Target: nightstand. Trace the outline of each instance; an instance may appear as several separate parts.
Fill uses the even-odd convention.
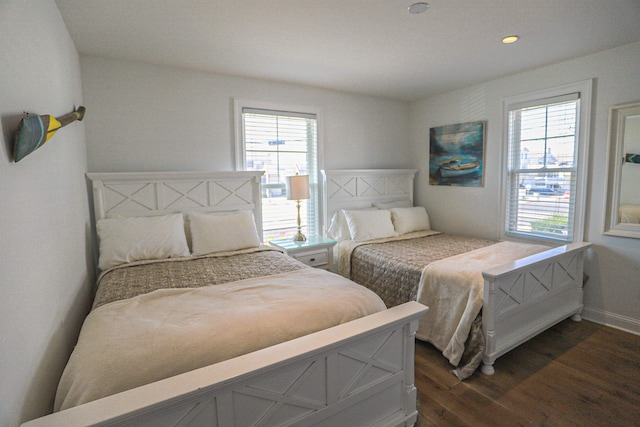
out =
[[[333,266],[333,247],[338,241],[320,236],[308,236],[306,241],[298,242],[294,241],[293,238],[274,240],[269,241],[269,245],[285,250],[288,255],[309,266],[327,270],[331,270]]]

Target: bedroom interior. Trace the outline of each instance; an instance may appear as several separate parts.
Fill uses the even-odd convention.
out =
[[[465,20],[473,16],[501,20],[495,7],[508,7],[501,2],[487,1],[484,8],[461,1],[447,5],[434,1],[423,14],[407,15],[408,2],[393,1],[391,12],[375,1],[369,10],[361,10],[361,2],[348,2],[341,15],[331,1],[313,12],[308,1],[296,8],[274,0],[260,13],[234,8],[234,2],[219,0],[214,16],[235,18],[234,24],[219,22],[217,40],[229,47],[237,39],[237,53],[245,46],[260,73],[253,75],[222,67],[212,71],[176,53],[183,66],[145,57],[163,44],[187,52],[191,41],[205,36],[171,38],[171,27],[184,30],[185,16],[205,6],[199,1],[177,13],[164,1],[152,26],[141,20],[138,30],[144,50],[118,56],[116,45],[135,45],[127,40],[127,21],[146,9],[127,2],[102,9],[99,3],[70,0],[5,1],[0,4],[0,27],[7,36],[0,40],[3,64],[0,70],[3,92],[1,119],[5,154],[0,174],[2,180],[1,271],[5,298],[1,303],[3,351],[0,383],[12,385],[0,391],[0,425],[14,426],[50,413],[58,383],[92,302],[97,251],[92,232],[91,184],[84,174],[101,172],[234,171],[234,99],[267,101],[279,106],[310,106],[320,113],[319,169],[333,170],[374,169],[415,169],[414,205],[425,207],[434,230],[499,241],[500,233],[504,99],[586,80],[593,81],[586,181],[583,240],[592,244],[584,259],[584,271],[589,278],[584,286],[582,317],[598,331],[591,335],[635,337],[640,334],[640,238],[607,232],[633,227],[613,221],[614,211],[633,197],[623,185],[619,195],[612,183],[635,176],[634,163],[617,164],[618,149],[631,154],[626,141],[612,135],[612,107],[623,107],[640,101],[640,29],[640,5],[637,1],[593,2],[566,15],[567,2],[546,8],[515,2],[504,15],[513,23],[523,23],[522,29],[498,22],[483,27],[497,30],[463,33],[460,57],[451,52],[457,71],[439,71],[434,82],[424,83],[415,76],[427,73],[429,63],[444,67],[448,61],[433,61],[433,52],[415,54],[430,45],[423,40],[408,48],[417,61],[418,73],[409,76],[410,65],[391,51],[366,54],[398,42],[387,26],[364,32],[380,13],[391,28],[402,28],[402,35],[417,34],[426,21],[440,40],[449,34],[441,24],[445,18]],[[476,121],[486,121],[485,172],[482,187],[429,186],[429,128]],[[57,133],[54,143],[46,144],[16,164],[12,159],[13,138],[24,111],[60,116],[79,104],[88,107],[85,119]],[[296,26],[276,25],[277,31],[300,31],[301,37],[288,37],[292,47],[305,48],[298,56],[279,64],[286,69],[280,78],[260,53],[272,45],[266,36],[258,47],[241,34],[242,15],[252,24],[260,23],[269,9],[274,23],[297,17]],[[529,59],[517,50],[531,47],[541,35],[523,22],[536,22],[550,12],[571,31],[596,22],[582,39],[585,45],[548,60],[533,56]],[[473,39],[501,36],[519,31],[522,39],[508,47],[514,56],[494,52],[506,68],[494,74],[474,64],[475,76],[463,81],[464,63],[482,64]],[[499,405],[500,373],[525,379],[536,372],[516,369],[514,350],[497,359],[495,376],[485,377],[477,372],[468,382],[494,391]],[[518,348],[545,347],[544,336],[570,353],[582,347],[575,335],[592,333],[561,323]],[[599,358],[615,357],[612,340],[597,339]],[[318,80],[306,80],[304,70],[320,70]],[[330,47],[329,40],[344,41],[347,36],[351,42]],[[288,202],[289,213],[295,223],[295,203]],[[623,353],[620,360],[633,366],[633,358]],[[313,37],[327,41],[309,49]],[[456,403],[442,403],[444,410],[453,411]],[[120,12],[130,17],[118,19],[109,14]],[[365,68],[349,68],[351,59]],[[337,29],[331,33],[328,24],[335,21]],[[204,31],[202,25],[192,25],[194,31]],[[587,365],[578,355],[577,366]],[[379,61],[385,54],[394,60]]]

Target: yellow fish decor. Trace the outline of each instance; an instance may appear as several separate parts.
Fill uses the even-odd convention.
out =
[[[85,112],[85,107],[81,106],[76,110],[57,118],[50,115],[27,116],[21,120],[15,139],[13,153],[13,160],[17,162],[46,143],[59,129],[77,120],[82,122]]]

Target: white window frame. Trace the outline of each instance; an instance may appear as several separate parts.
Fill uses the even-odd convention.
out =
[[[318,226],[319,234],[324,234],[325,230],[323,208],[323,193],[321,172],[324,168],[324,123],[323,110],[318,107],[290,104],[243,98],[233,98],[235,155],[235,167],[237,171],[242,171],[246,169],[246,158],[245,149],[243,141],[243,122],[242,118],[243,108],[252,109],[314,115],[316,119],[317,159],[318,164],[317,169],[318,173],[315,179],[317,183],[318,199]],[[295,214],[295,209],[293,209],[291,214]]]
[[[501,240],[540,240],[550,243],[555,242],[566,245],[565,241],[560,242],[556,239],[537,236],[530,236],[525,232],[511,234],[507,230],[508,182],[508,176],[509,160],[508,156],[509,142],[509,112],[518,105],[532,103],[536,101],[564,96],[568,94],[577,93],[580,101],[576,127],[578,152],[576,186],[574,206],[573,235],[573,243],[584,239],[588,165],[593,81],[592,79],[586,80],[522,95],[505,98],[503,104],[502,142],[503,146],[502,156],[501,203]]]

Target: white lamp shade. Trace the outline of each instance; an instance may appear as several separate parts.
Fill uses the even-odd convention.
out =
[[[309,175],[295,175],[286,177],[287,195],[287,200],[298,200],[309,199],[310,196],[309,191]]]

